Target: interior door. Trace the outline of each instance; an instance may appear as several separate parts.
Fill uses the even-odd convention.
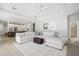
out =
[[[70,29],[71,33],[71,38],[77,38],[77,23],[71,23],[71,31]]]
[[[79,22],[77,22],[77,37],[79,41]]]
[[[0,23],[0,35],[3,35],[4,33],[4,27],[3,23]]]

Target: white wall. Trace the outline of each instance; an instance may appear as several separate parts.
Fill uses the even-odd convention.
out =
[[[69,17],[69,21],[72,22],[79,22],[79,14],[76,14],[72,15],[72,13]]]
[[[3,34],[7,32],[7,25],[6,24],[8,23],[1,21],[0,22],[0,35],[5,35]]]
[[[50,14],[48,15],[52,17],[50,17],[46,16],[39,16],[41,17],[37,18],[36,25],[36,30],[39,31],[45,31],[44,27],[43,29],[43,24],[46,23],[48,23],[48,26],[52,25],[53,27],[54,28],[48,27],[47,31],[48,30],[57,31],[65,33],[66,36],[67,34],[67,16],[59,16],[61,15],[55,16],[53,18]],[[53,25],[54,22],[54,27]]]
[[[3,35],[4,29],[4,24],[2,23],[0,23],[0,35]]]

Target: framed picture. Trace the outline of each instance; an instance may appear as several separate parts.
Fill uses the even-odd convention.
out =
[[[44,23],[43,27],[44,29],[48,29],[48,23]]]

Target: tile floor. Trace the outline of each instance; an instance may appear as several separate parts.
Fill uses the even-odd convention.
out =
[[[15,38],[10,38],[2,36],[0,38],[0,56],[23,56],[23,54],[13,45],[15,42]]]
[[[9,38],[8,37],[0,36],[0,56],[23,56],[23,54],[14,46],[14,43],[15,43],[15,38],[13,37],[13,38],[10,38],[10,37]],[[69,50],[67,50],[67,56],[72,56],[73,54],[74,56],[79,56],[79,50],[78,49],[79,49],[79,42],[71,42],[69,41],[68,45],[67,46],[69,46],[70,49]],[[76,49],[73,46],[77,47]],[[70,50],[73,47],[73,49],[72,50]],[[72,52],[72,50],[75,50]],[[71,45],[73,45],[72,47]],[[68,52],[69,51],[69,52]]]

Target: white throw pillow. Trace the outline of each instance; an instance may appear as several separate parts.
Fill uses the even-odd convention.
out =
[[[59,37],[61,38],[65,36],[64,35],[63,33],[59,33],[58,36]]]
[[[65,39],[65,35],[63,33],[59,32],[55,32],[54,37],[57,37],[61,39]]]
[[[66,39],[65,35],[63,33],[59,33],[58,35],[58,39],[59,38],[65,41]]]
[[[59,35],[59,33],[58,32],[54,32],[54,37],[58,37]]]

